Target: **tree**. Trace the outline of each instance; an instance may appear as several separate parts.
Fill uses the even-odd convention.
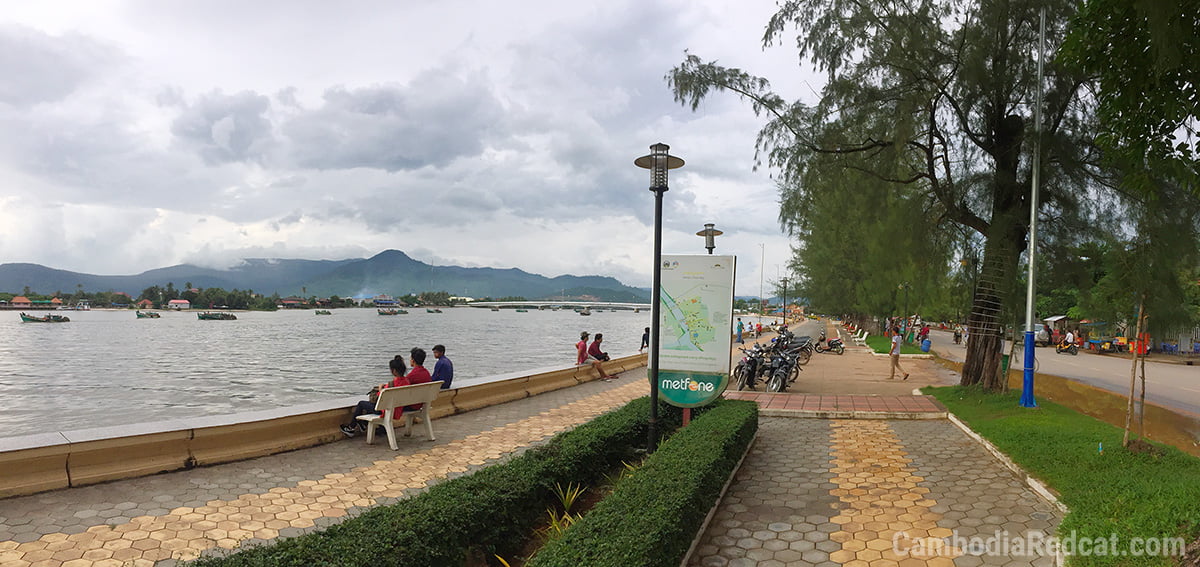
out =
[[[1051,53],[1075,7],[1070,0],[900,0],[793,0],[784,2],[768,24],[763,43],[769,47],[795,28],[800,56],[828,74],[828,81],[815,105],[787,101],[771,91],[769,82],[737,69],[720,67],[691,55],[667,76],[677,100],[694,108],[710,93],[728,90],[750,101],[755,112],[770,117],[755,143],[760,156],[782,172],[784,202],[795,192],[826,193],[831,183],[805,184],[812,169],[828,170],[827,180],[849,171],[861,172],[924,204],[924,216],[911,222],[954,223],[977,233],[983,240],[983,263],[968,324],[972,333],[961,381],[998,391],[1006,386],[999,372],[1002,309],[1012,290],[1021,253],[1026,249],[1032,169],[1036,62],[1028,55],[1037,52],[1039,8],[1046,8]],[[1091,115],[1078,95],[1083,81],[1078,72],[1048,64],[1041,147],[1043,208],[1068,222],[1082,211],[1078,201],[1089,186],[1106,182],[1094,165],[1098,159],[1090,142]]]
[[[1200,74],[1195,63],[1200,59],[1200,0],[1086,0],[1074,19],[1063,47],[1063,60],[1099,80],[1096,96],[1102,128],[1098,141],[1111,159],[1133,172],[1127,184],[1145,190],[1154,185],[1150,172],[1167,172],[1196,193],[1200,177],[1200,141],[1197,137],[1197,126],[1200,119]]]

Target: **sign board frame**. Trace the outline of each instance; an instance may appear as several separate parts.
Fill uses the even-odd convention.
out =
[[[728,385],[732,344],[732,322],[736,257],[721,255],[663,255],[660,276],[660,322],[659,342],[655,351],[658,357],[658,389],[661,400],[677,407],[690,408],[707,405],[720,396]]]

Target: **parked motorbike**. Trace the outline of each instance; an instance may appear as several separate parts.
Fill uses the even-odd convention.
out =
[[[801,370],[798,360],[802,351],[781,351],[773,353],[768,366],[767,390],[771,392],[785,392],[790,384],[793,383]]]
[[[1056,353],[1059,354],[1065,353],[1073,355],[1078,355],[1078,348],[1076,344],[1072,343],[1065,346],[1061,343],[1056,345]]]
[[[839,355],[844,354],[845,348],[842,339],[836,338],[826,340],[823,332],[814,346],[814,351],[818,353],[829,352],[834,352]]]
[[[756,386],[757,380],[763,366],[765,351],[757,344],[749,349],[742,348],[741,350],[745,356],[740,360],[733,373],[733,378],[738,390],[742,390],[746,388],[753,390]]]

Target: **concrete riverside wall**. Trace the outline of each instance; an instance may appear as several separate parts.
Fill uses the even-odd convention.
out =
[[[1034,381],[1034,398],[1049,400],[1124,429],[1128,397],[1062,377],[1035,372]],[[1194,456],[1200,456],[1200,416],[1179,410],[1173,410],[1147,402],[1145,406],[1145,437],[1155,441],[1170,445]],[[1008,388],[1020,391],[1023,387],[1023,371],[1011,368],[1008,373]],[[962,363],[939,359],[943,365],[961,372]]]
[[[0,439],[0,498],[91,484],[258,457],[332,442],[345,438],[337,426],[350,421],[353,408],[361,396],[262,411],[170,421],[37,434]],[[442,391],[432,407],[433,419],[520,399],[598,379],[598,373],[589,365],[498,376],[485,383]],[[614,359],[604,365],[608,373],[622,372],[645,366],[648,358],[644,353]]]

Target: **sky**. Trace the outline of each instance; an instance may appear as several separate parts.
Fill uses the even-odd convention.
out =
[[[550,277],[564,274],[612,276],[629,285],[651,286],[654,203],[647,171],[632,165],[655,142],[665,142],[687,165],[672,172],[663,204],[664,254],[706,253],[697,231],[710,221],[722,232],[715,253],[738,256],[737,295],[758,295],[761,277],[769,283],[783,274],[791,250],[778,221],[778,192],[768,167],[755,165],[754,138],[766,119],[754,116],[749,104],[727,93],[710,96],[696,112],[674,101],[664,76],[689,53],[768,78],[785,98],[813,99],[820,76],[801,67],[793,44],[764,48],[760,39],[776,2],[756,0],[615,0],[482,2],[215,0],[200,2],[91,0],[11,3],[0,17],[0,253],[0,262],[30,262],[88,274],[123,275],[183,263],[230,268],[243,258],[360,259],[394,248],[433,265],[516,268]]]

